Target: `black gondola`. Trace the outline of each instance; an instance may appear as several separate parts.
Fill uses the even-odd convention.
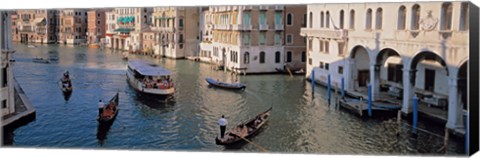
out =
[[[233,89],[238,90],[247,88],[246,87],[246,85],[239,83],[229,83],[221,82],[217,80],[215,80],[211,78],[206,78],[206,80],[210,85],[226,89]]]
[[[267,121],[269,116],[272,109],[272,107],[269,108],[269,109],[261,113],[252,119],[234,127],[226,132],[224,137],[223,139],[218,136],[215,139],[216,144],[219,145],[230,145],[234,144],[243,140],[241,137],[246,138],[244,139],[251,137],[257,133],[266,122]],[[244,128],[247,128],[246,133],[239,132],[242,130],[242,126],[244,126]]]
[[[113,123],[113,122],[116,117],[118,113],[119,93],[117,92],[115,96],[109,101],[107,105],[103,108],[102,113],[99,113],[97,120],[98,122],[104,124],[108,124]]]

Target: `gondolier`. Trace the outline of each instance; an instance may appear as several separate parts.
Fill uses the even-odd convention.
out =
[[[102,114],[103,110],[103,109],[105,105],[102,101],[103,100],[99,100],[98,106],[99,114]]]
[[[225,132],[226,128],[226,126],[228,123],[228,122],[224,117],[224,115],[221,116],[223,117],[219,119],[218,123],[220,127],[221,137],[223,140]]]

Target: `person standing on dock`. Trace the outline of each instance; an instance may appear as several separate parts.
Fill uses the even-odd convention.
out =
[[[103,109],[105,105],[100,98],[98,105],[99,115],[101,115],[103,111]]]
[[[225,118],[223,114],[222,116],[219,120],[218,123],[220,127],[221,135],[221,139],[225,138],[224,137],[224,135],[226,128],[226,124],[227,126],[228,122]]]

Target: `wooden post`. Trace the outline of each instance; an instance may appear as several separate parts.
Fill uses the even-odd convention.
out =
[[[401,128],[401,110],[398,110],[397,117],[397,123],[398,127],[396,135],[397,135],[397,138],[400,134]]]
[[[445,132],[444,143],[444,148],[445,154],[447,154],[448,148],[448,142],[449,136],[449,132],[448,128],[445,128]]]

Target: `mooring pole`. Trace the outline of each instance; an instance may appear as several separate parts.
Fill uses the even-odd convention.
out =
[[[372,88],[370,84],[368,84],[368,116],[371,117],[372,115]]]
[[[396,135],[397,133],[397,138],[400,134],[401,128],[401,110],[398,110],[397,115],[397,123],[398,127],[397,131]]]
[[[341,83],[341,95],[343,99],[344,97],[344,79],[342,76]]]
[[[418,136],[417,135],[417,131],[415,130],[417,130],[418,114],[418,99],[416,95],[415,95],[413,99],[413,128],[412,132],[414,137]]]
[[[327,91],[328,97],[328,103],[330,106],[331,100],[331,82],[330,75],[329,73],[327,81],[328,83],[328,93]]]
[[[466,123],[465,138],[465,154],[467,154],[468,156],[469,152],[469,121],[468,112],[466,115]]]
[[[312,69],[311,75],[311,79],[312,91],[312,98],[314,93],[315,79],[315,73],[313,72],[316,72]]]

